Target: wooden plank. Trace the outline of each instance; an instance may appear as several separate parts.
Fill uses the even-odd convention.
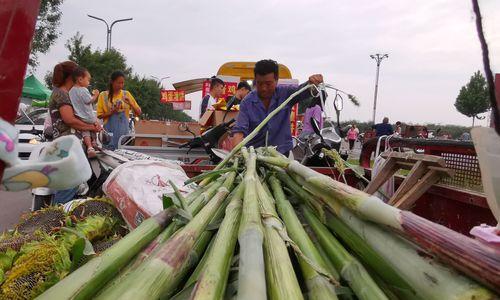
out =
[[[369,194],[373,194],[374,193],[392,176],[396,173],[399,168],[396,165],[396,161],[392,158],[388,158],[385,162],[381,168],[380,172],[373,178],[365,189],[364,191]]]
[[[410,162],[415,163],[418,161],[422,161],[426,162],[430,165],[433,165],[445,167],[446,165],[444,160],[442,157],[438,156],[422,154],[411,153],[405,152],[385,152],[380,155],[384,158],[387,158],[392,157],[397,159],[397,161]]]
[[[400,209],[405,210],[411,208],[416,201],[435,183],[440,179],[441,175],[438,171],[434,170],[429,170],[408,192],[402,197],[400,199],[394,206]]]
[[[428,170],[425,163],[421,161],[417,161],[419,162],[415,163],[409,173],[389,201],[388,204],[393,205],[397,203],[422,177]]]
[[[427,168],[438,171],[439,172],[443,174],[441,175],[446,175],[452,177],[454,176],[455,172],[456,171],[448,168],[430,166]]]

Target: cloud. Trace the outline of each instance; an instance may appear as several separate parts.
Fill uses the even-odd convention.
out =
[[[461,86],[465,85],[474,71],[483,69],[480,49],[470,2],[447,0],[403,1],[390,0],[354,1],[277,1],[191,1],[104,1],[64,1],[62,27],[63,35],[49,53],[41,58],[41,66],[37,73],[42,76],[57,62],[66,59],[65,41],[79,31],[85,35],[85,39],[101,49],[105,47],[105,25],[86,16],[90,13],[109,20],[133,16],[134,21],[117,24],[113,30],[112,44],[125,55],[136,72],[145,76],[172,76],[165,84],[168,88],[172,82],[213,75],[222,64],[228,61],[244,61],[273,58],[289,67],[294,77],[302,81],[313,73],[323,73],[327,81],[356,95],[363,104],[358,108],[347,104],[342,115],[343,119],[371,120],[375,71],[375,62],[369,58],[370,54],[380,52],[389,53],[389,58],[381,66],[377,120],[387,115],[390,119],[417,123],[436,122],[469,125],[471,120],[456,111],[453,104]],[[499,1],[480,1],[494,70],[499,70],[500,62],[494,55],[500,51],[500,34],[496,29],[500,24],[496,15],[500,8]],[[200,93],[187,96],[194,101],[191,115],[197,116]]]

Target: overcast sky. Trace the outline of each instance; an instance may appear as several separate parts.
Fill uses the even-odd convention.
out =
[[[460,87],[467,83],[473,72],[482,69],[480,46],[477,37],[471,3],[467,0],[423,0],[419,1],[397,0],[344,1],[332,0],[282,1],[272,0],[236,1],[174,1],[90,0],[84,1],[66,0],[62,7],[63,15],[61,27],[62,35],[47,55],[41,56],[39,68],[36,73],[40,78],[58,62],[67,58],[68,53],[64,46],[66,40],[79,31],[84,35],[84,40],[101,49],[105,48],[106,38],[105,25],[101,22],[88,18],[87,13],[109,20],[132,17],[133,21],[114,25],[112,45],[124,54],[136,73],[147,76],[172,76],[163,83],[168,89],[173,82],[214,75],[222,64],[229,61],[254,61],[265,58],[272,58],[289,67],[294,78],[304,82],[311,73],[322,73],[326,81],[357,96],[361,103],[359,109],[346,103],[342,119],[371,120],[376,64],[368,55],[376,53],[389,53],[389,59],[382,61],[377,114],[377,122],[387,115],[393,123],[397,120],[416,123],[432,122],[471,125],[471,120],[457,112],[453,105]],[[482,0],[481,4],[493,71],[500,71],[500,0]],[[197,115],[200,93],[187,96],[193,103],[192,116]]]

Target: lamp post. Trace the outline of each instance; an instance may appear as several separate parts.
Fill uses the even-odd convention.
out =
[[[374,96],[373,114],[372,118],[373,124],[375,124],[376,112],[377,97],[378,91],[378,87],[379,75],[380,65],[383,59],[388,58],[388,54],[373,54],[375,55],[370,55],[371,58],[375,60],[377,64],[376,73],[376,78]]]
[[[166,79],[170,78],[170,76],[161,77],[161,78],[154,76],[152,76],[150,77],[156,80],[157,80],[160,85],[161,88],[163,88],[162,81]]]
[[[132,21],[133,19],[134,18],[130,18],[120,19],[116,20],[111,23],[111,26],[109,26],[107,22],[103,19],[95,16],[89,15],[88,16],[88,17],[101,21],[105,23],[107,28],[107,36],[106,47],[106,51],[109,51],[111,48],[111,38],[113,26],[117,23],[122,22],[128,21]]]

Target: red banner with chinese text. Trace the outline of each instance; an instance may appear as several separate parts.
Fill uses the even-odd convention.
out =
[[[177,102],[184,102],[185,100],[185,91],[181,90],[161,90],[161,97],[160,102],[164,103]]]

